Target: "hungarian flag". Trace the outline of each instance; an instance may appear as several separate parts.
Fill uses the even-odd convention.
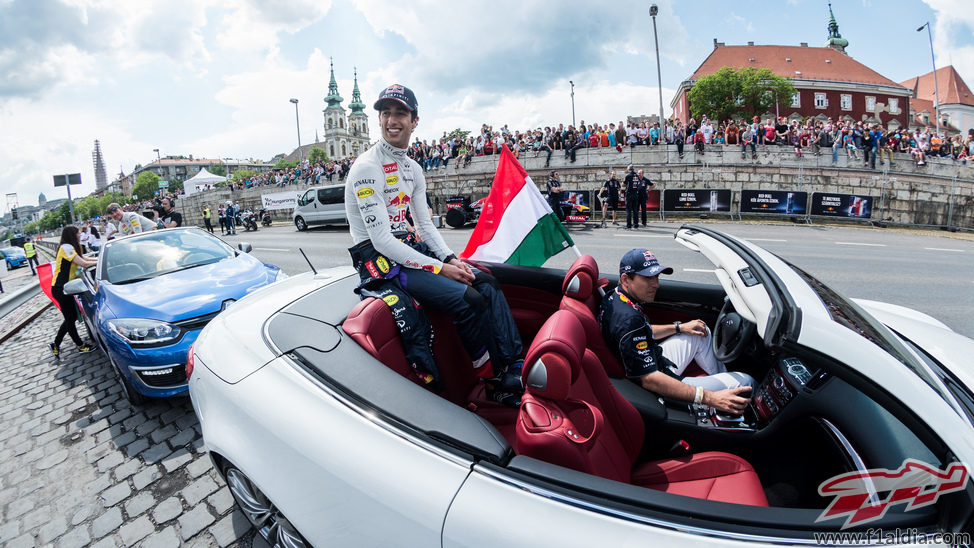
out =
[[[534,266],[542,266],[549,257],[575,245],[568,233],[524,169],[504,145],[490,192],[486,198],[477,224],[461,257],[477,261],[485,261]]]

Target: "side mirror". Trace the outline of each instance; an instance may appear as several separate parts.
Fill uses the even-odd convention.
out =
[[[77,278],[66,283],[63,290],[66,295],[76,295],[85,293],[89,292],[88,288],[83,279]]]
[[[251,244],[244,242],[240,242],[242,243],[238,243],[238,248],[241,252],[246,253],[251,253],[252,249],[252,248]]]

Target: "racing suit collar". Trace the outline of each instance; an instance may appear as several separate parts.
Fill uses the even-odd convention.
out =
[[[407,149],[403,148],[399,148],[392,145],[387,142],[381,137],[378,140],[377,145],[383,152],[399,157],[405,157],[406,155]]]

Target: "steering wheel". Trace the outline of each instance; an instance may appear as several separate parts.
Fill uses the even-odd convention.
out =
[[[730,299],[726,298],[724,304],[718,317],[712,339],[715,358],[724,363],[729,363],[739,358],[755,334],[756,324],[744,319],[740,314],[732,310]]]

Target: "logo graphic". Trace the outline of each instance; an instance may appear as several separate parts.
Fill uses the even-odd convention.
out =
[[[381,278],[381,276],[371,260],[365,264],[366,268],[371,276],[374,278]]]
[[[364,220],[366,224],[370,224],[376,221],[377,219],[375,215],[368,215]]]
[[[370,188],[363,188],[357,191],[357,197],[360,199],[368,198],[374,194],[374,191]]]
[[[648,347],[648,343],[645,341],[641,341],[636,344],[637,351],[638,350],[644,350]]]
[[[393,93],[404,93],[404,90],[403,86],[397,84],[393,84],[386,88],[386,92]]]
[[[906,503],[906,511],[934,504],[942,494],[963,490],[967,482],[969,471],[964,463],[952,462],[944,471],[914,459],[906,459],[898,470],[878,468],[841,474],[827,480],[818,486],[818,492],[822,497],[836,497],[816,520],[816,522],[845,517],[847,519],[840,529],[845,529],[853,525],[866,523],[882,518],[891,505]],[[883,498],[878,497],[878,493],[889,493]]]
[[[393,185],[397,184],[399,180],[397,176],[393,175],[391,175],[386,177],[386,184],[389,185]]]
[[[385,297],[384,296],[383,300],[387,305],[391,307],[397,303],[399,299],[398,296],[394,295],[389,295]]]
[[[385,274],[389,272],[389,265],[387,261],[384,257],[378,257],[375,261],[375,263],[381,273]]]
[[[403,192],[399,192],[397,195],[390,198],[387,205],[391,207],[394,206],[399,209],[406,207],[410,201],[410,197]]]
[[[397,171],[398,167],[398,163],[392,163],[388,164],[383,164],[383,169],[385,174],[391,173]]]

